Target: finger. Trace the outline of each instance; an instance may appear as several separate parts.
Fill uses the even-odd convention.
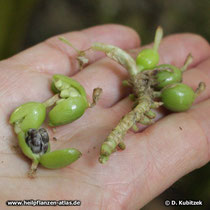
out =
[[[147,189],[146,196],[141,200],[144,204],[166,189],[181,177],[197,168],[198,168],[209,162],[210,158],[209,154],[210,150],[209,143],[210,128],[209,130],[210,121],[207,117],[210,113],[209,104],[210,106],[210,102],[209,100],[197,106],[193,109],[186,113],[182,113],[174,115],[170,115],[169,117],[165,118],[144,132],[146,133],[148,139],[142,138],[143,134],[138,134],[136,141],[131,143],[137,143],[138,145],[135,144],[135,148],[136,160],[136,164],[132,167],[140,167],[144,172],[144,179],[138,182],[139,184],[138,189]],[[146,160],[146,163],[139,166],[139,164],[142,158],[142,154]],[[142,147],[148,150],[145,152],[141,151]],[[143,141],[138,143],[137,141]],[[147,186],[145,187],[145,182]]]
[[[200,82],[204,82],[206,85],[206,87],[204,91],[196,98],[195,103],[195,104],[202,101],[207,99],[210,95],[210,58],[207,59],[188,71],[184,72],[183,77],[183,83],[184,83],[190,86],[195,90]]]
[[[208,42],[201,36],[196,34],[185,33],[181,34],[170,35],[164,38],[159,47],[158,51],[160,55],[160,64],[164,63],[169,64],[175,65],[175,66],[179,67],[183,66],[185,59],[190,52],[193,58],[193,62],[189,65],[189,68],[194,66],[206,59],[210,56],[210,47]],[[132,54],[135,58],[141,49],[152,47],[153,43],[147,45],[142,48],[132,50]]]
[[[10,96],[9,100],[10,102],[7,108],[5,108],[9,114],[13,108],[26,101],[42,101],[47,99],[51,94],[49,88],[49,84],[52,76],[48,74],[39,74],[39,71],[52,74],[55,73],[73,73],[74,67],[70,65],[70,56],[76,56],[76,52],[68,46],[58,40],[58,36],[44,42],[0,63],[0,68],[1,72],[0,76],[2,83],[0,90],[1,99],[6,103],[8,99],[8,95]],[[119,25],[115,25],[106,25],[93,27],[79,32],[73,32],[63,35],[79,48],[86,48],[93,42],[97,41],[110,43],[126,49],[127,48],[139,46],[139,39],[136,33],[131,29],[127,27]],[[92,60],[96,57],[93,55]]]
[[[112,106],[129,93],[128,88],[122,87],[122,80],[126,79],[128,75],[126,70],[117,63],[109,59],[105,58],[100,60],[89,66],[85,70],[78,73],[74,78],[81,82],[87,91],[90,98],[92,91],[95,87],[100,87],[104,90],[99,103],[103,107],[108,107]],[[210,56],[209,44],[201,37],[197,35],[189,34],[177,34],[179,35],[174,35],[164,38],[160,46],[160,54],[161,60],[167,63],[171,63],[177,66],[179,66],[183,64],[190,51],[194,57],[193,66]],[[170,48],[170,53],[168,52]],[[198,45],[200,46],[198,49]]]
[[[202,166],[208,162],[210,158],[209,138],[210,134],[210,120],[208,116],[210,115],[210,99],[196,106],[188,112],[170,115],[160,121],[147,129],[143,132],[136,135],[127,134],[125,140],[126,146],[126,150],[114,153],[105,167],[111,168],[110,173],[117,174],[118,168],[111,167],[114,165],[122,167],[120,176],[112,177],[112,185],[110,187],[107,183],[103,183],[108,187],[105,188],[112,187],[113,191],[117,189],[117,185],[114,180],[116,179],[116,183],[124,183],[121,187],[121,191],[126,191],[127,196],[132,198],[136,206],[132,206],[128,209],[133,209],[137,206],[141,207],[165,190],[181,177],[193,170]],[[123,182],[123,177],[128,177],[127,182]],[[127,201],[122,198],[121,203],[122,204]],[[140,193],[142,196],[138,197]]]
[[[178,34],[173,36],[169,36],[167,40],[161,45],[159,50],[161,55],[164,55],[161,58],[160,63],[168,63],[180,67],[183,65],[186,58],[189,53],[191,53],[193,58],[193,62],[192,63],[189,67],[195,66],[196,65],[204,60],[210,56],[210,48],[209,44],[204,38],[199,35],[193,34]],[[177,42],[180,38],[182,41]],[[194,46],[189,46],[192,45]]]
[[[66,74],[71,75],[75,73],[79,68],[76,58],[77,54],[75,50],[69,46],[57,39],[62,36],[69,40],[74,46],[80,50],[84,50],[90,47],[91,43],[96,42],[103,42],[111,44],[116,45],[124,49],[133,48],[139,46],[139,38],[136,32],[132,29],[128,27],[120,25],[110,24],[105,25],[97,26],[83,30],[72,32],[61,35],[56,36],[45,41],[31,48],[30,48],[15,56],[9,61],[15,62],[16,65],[20,65],[25,66],[29,69],[51,74],[57,74],[55,73]],[[93,53],[88,55],[88,59],[89,58],[91,62],[99,58],[103,54],[97,54]]]

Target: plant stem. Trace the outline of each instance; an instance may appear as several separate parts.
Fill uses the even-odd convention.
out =
[[[99,160],[100,163],[104,163],[108,161],[110,155],[115,151],[117,146],[124,148],[126,147],[122,145],[122,140],[129,129],[138,123],[138,122],[146,124],[151,123],[151,120],[144,114],[149,113],[152,107],[158,107],[163,104],[153,101],[154,96],[153,95],[154,90],[151,87],[151,82],[147,80],[149,79],[148,75],[144,74],[140,72],[134,60],[128,53],[117,47],[111,45],[107,45],[102,43],[93,43],[91,49],[104,52],[110,58],[114,60],[120,64],[125,67],[128,72],[130,77],[128,81],[133,90],[134,100],[134,105],[132,110],[122,118],[118,124],[112,131],[106,139],[102,145],[101,148]],[[155,47],[157,49],[162,38],[162,28],[159,27],[156,34]]]
[[[204,82],[200,82],[195,92],[195,95],[196,97],[202,93],[205,89],[206,88],[206,84]]]
[[[155,36],[153,49],[156,51],[158,51],[159,46],[163,36],[163,31],[162,27],[159,26],[156,30],[156,32]]]
[[[193,56],[192,58],[191,52],[187,57],[185,61],[183,66],[181,67],[181,71],[184,72],[192,62],[193,60]]]
[[[121,64],[123,66],[124,66],[131,76],[133,76],[137,75],[139,71],[136,65],[136,63],[132,57],[127,53],[123,50],[115,46],[105,44],[101,43],[93,43],[91,47],[91,49],[98,51],[102,51],[102,52],[106,53],[107,56]]]
[[[63,37],[59,37],[58,39],[60,40],[71,47],[76,51],[79,56],[81,52],[82,51],[78,50],[75,46],[74,48],[74,44],[73,46],[67,39]]]
[[[156,98],[160,98],[161,94],[161,92],[159,91],[154,91],[153,93],[153,97]]]
[[[99,99],[102,92],[102,88],[94,88],[92,95],[92,100],[93,100],[91,104],[88,106],[91,108],[95,106]]]
[[[31,178],[35,178],[36,171],[39,163],[38,161],[33,160],[31,167],[31,168],[28,173],[28,177]]]
[[[109,156],[114,152],[116,148],[122,141],[122,140],[129,129],[137,122],[144,118],[144,113],[150,111],[151,99],[148,97],[144,96],[138,101],[138,105],[131,111],[122,118],[119,123],[112,131],[104,142],[101,147],[101,150],[99,160],[100,163],[105,163],[108,159]]]

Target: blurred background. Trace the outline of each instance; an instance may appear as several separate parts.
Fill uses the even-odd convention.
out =
[[[99,24],[110,23],[120,23],[134,28],[140,35],[142,40],[142,44],[146,44],[153,41],[154,33],[157,26],[160,25],[163,27],[165,35],[173,33],[184,32],[193,32],[201,35],[210,41],[210,0],[131,0],[127,1],[123,0],[30,0],[0,0],[0,60],[7,58],[54,35],[62,33],[81,29]],[[184,177],[142,209],[144,210],[157,209],[178,209],[178,207],[164,207],[164,201],[165,199],[174,200],[178,199],[203,200],[204,207],[182,207],[189,209],[210,209],[210,169],[209,164],[204,167],[193,172]]]

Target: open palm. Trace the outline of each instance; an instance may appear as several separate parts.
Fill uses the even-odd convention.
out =
[[[196,100],[196,104],[188,112],[166,115],[162,109],[158,110],[158,122],[138,133],[129,132],[125,138],[126,150],[114,153],[106,164],[102,165],[98,161],[100,146],[109,133],[117,124],[121,117],[131,109],[131,103],[127,97],[128,90],[122,87],[121,83],[127,76],[126,70],[114,61],[103,57],[103,53],[87,52],[91,63],[80,72],[76,57],[76,52],[72,49],[54,37],[11,58],[0,62],[0,181],[0,205],[5,204],[6,200],[38,199],[45,200],[82,200],[81,209],[138,209],[166,189],[182,176],[197,168],[202,166],[208,162],[210,158],[209,140],[210,136],[210,101],[208,97],[210,93],[210,48],[208,43],[198,35],[188,34],[177,34],[164,38],[160,46],[161,62],[181,66],[189,52],[193,54],[194,60],[189,71],[184,74],[184,82],[195,88],[201,80],[207,83],[206,91]],[[36,179],[29,179],[26,174],[30,167],[30,160],[23,155],[20,150],[14,147],[17,143],[17,138],[8,122],[9,117],[14,108],[29,101],[44,101],[52,96],[50,86],[52,75],[57,73],[73,77],[83,85],[91,102],[92,90],[96,87],[100,87],[104,90],[100,100],[94,108],[88,109],[80,119],[68,125],[57,127],[55,131],[45,124],[51,138],[50,142],[52,150],[73,147],[79,149],[83,154],[80,159],[68,167],[57,170],[49,170],[42,167],[38,168]],[[78,32],[73,32],[63,35],[80,50],[87,49],[92,42],[102,42],[115,45],[125,49],[139,48],[139,39],[136,33],[127,27],[116,25],[105,25],[91,28]],[[55,136],[57,141],[53,140]]]

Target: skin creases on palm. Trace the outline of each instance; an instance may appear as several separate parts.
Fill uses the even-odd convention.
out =
[[[1,190],[0,199],[1,203],[11,199],[70,200],[82,200],[81,208],[90,209],[138,209],[148,202],[185,174],[205,164],[209,161],[207,140],[208,130],[206,125],[208,121],[207,117],[209,112],[208,88],[197,101],[198,105],[186,113],[169,115],[148,128],[138,133],[129,132],[125,138],[126,150],[113,153],[108,162],[103,165],[98,162],[100,146],[111,130],[117,124],[121,117],[130,110],[132,104],[127,97],[128,91],[122,87],[121,82],[127,75],[124,69],[114,62],[106,58],[89,65],[82,71],[76,73],[72,71],[72,77],[79,81],[85,87],[89,101],[94,87],[102,87],[103,94],[98,104],[92,109],[88,109],[82,117],[70,124],[58,127],[55,132],[45,122],[44,126],[49,132],[52,150],[70,147],[79,149],[82,153],[82,157],[70,166],[57,170],[50,170],[40,167],[37,171],[37,177],[31,181],[26,175],[31,163],[21,152],[17,145],[17,139],[8,120],[11,113],[17,106],[29,101],[35,101],[42,102],[52,96],[49,86],[52,75],[58,72],[69,76],[69,58],[52,46],[52,40],[45,44],[41,44],[5,61],[0,62],[0,117],[0,186]],[[181,66],[187,54],[191,52],[194,58],[193,69],[185,73],[184,78],[190,86],[195,87],[201,79],[208,84],[208,78],[204,78],[198,68],[202,68],[205,72],[210,61],[204,61],[210,57],[209,45],[201,38],[196,35],[184,34],[166,37],[160,47],[161,60]],[[138,47],[139,43],[134,32],[120,26],[100,26],[88,29],[82,33],[94,34],[97,38],[93,41],[108,42],[104,34],[102,39],[98,31],[103,31],[109,38],[111,29],[112,37],[112,43],[126,49]],[[125,40],[113,41],[120,33],[124,33]],[[158,120],[165,115],[164,110],[157,110]],[[177,45],[183,48],[178,50],[175,46],[174,39]],[[53,43],[57,46],[59,42],[53,39]],[[179,51],[183,51],[183,57],[179,56]],[[100,57],[99,53],[91,62]],[[171,54],[166,53],[170,46]],[[132,43],[125,42],[129,38]],[[203,110],[205,114],[201,114],[200,110]],[[66,53],[72,55],[73,51]],[[198,51],[197,45],[201,46]],[[51,47],[47,46],[51,42]],[[17,189],[22,189],[20,193]],[[57,141],[53,140],[55,136]]]

